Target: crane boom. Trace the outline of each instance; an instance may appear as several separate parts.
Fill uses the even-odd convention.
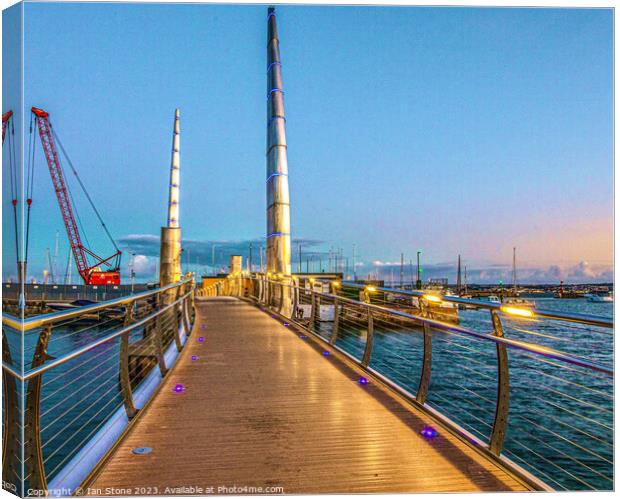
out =
[[[60,163],[49,119],[49,113],[33,106],[32,112],[36,117],[40,139],[47,163],[72,252],[78,271],[85,284],[120,284],[120,274],[117,267],[108,272],[102,272],[96,269],[103,264],[110,266],[109,261],[116,257],[120,256],[121,252],[117,251],[114,255],[104,259],[99,257],[83,245]],[[95,263],[90,265],[87,254],[95,259]]]
[[[4,142],[6,130],[9,120],[13,114],[10,110],[3,114],[2,119],[2,143]]]

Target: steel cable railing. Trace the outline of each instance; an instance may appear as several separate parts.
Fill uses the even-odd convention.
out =
[[[248,274],[231,276],[203,290],[203,296],[233,295],[252,300],[272,314],[282,314],[288,299],[290,312],[283,317],[328,343],[373,375],[385,382],[462,435],[493,459],[498,460],[535,488],[553,488],[559,490],[613,490],[613,373],[612,318],[542,309],[533,310],[419,291],[404,291],[340,282],[325,283]]]
[[[23,333],[14,327],[19,320],[3,314],[3,343],[9,346],[3,358],[3,399],[4,409],[3,428],[11,434],[4,444],[3,453],[5,457],[3,475],[13,477],[16,492],[34,495],[64,491],[61,495],[68,495],[77,489],[148,400],[174,362],[189,335],[194,318],[193,299],[195,285],[191,278],[175,284],[67,311],[27,318],[24,322]],[[23,341],[24,368],[9,355],[21,351],[18,339]],[[15,392],[21,386],[26,392],[14,402]],[[22,448],[20,437],[20,425],[25,437]],[[22,452],[27,458],[21,463]]]

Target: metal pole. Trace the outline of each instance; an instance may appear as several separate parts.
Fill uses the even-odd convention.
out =
[[[357,279],[356,270],[356,246],[357,245],[353,244],[353,253],[352,257],[353,261],[353,277],[354,283]]]
[[[253,250],[252,252],[253,248],[252,243],[250,243],[249,246],[249,252],[248,265],[248,269],[250,273],[252,272],[252,268]]]
[[[421,275],[420,270],[420,259],[421,251],[417,250],[417,274],[416,285],[416,289],[422,289]]]
[[[161,228],[160,265],[159,279],[161,286],[180,281],[182,272],[181,265],[181,229],[179,223],[179,203],[180,181],[180,110],[176,108],[173,129],[173,135],[169,187],[169,195],[167,225]],[[188,251],[188,268],[189,266],[189,249]]]
[[[275,8],[269,7],[268,14],[267,81],[268,85],[267,105],[268,109],[267,136],[267,271],[276,274],[291,275],[290,207],[288,176],[287,149],[280,54]]]

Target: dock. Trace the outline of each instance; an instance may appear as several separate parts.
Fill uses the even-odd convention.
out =
[[[358,384],[360,376],[368,376],[336,352],[322,345],[247,302],[230,296],[196,300],[196,321],[190,339],[173,370],[165,378],[157,395],[134,422],[88,483],[88,494],[99,495],[107,489],[122,490],[122,494],[189,494],[188,487],[201,488],[203,493],[218,493],[218,487],[248,487],[247,492],[284,493],[461,492],[527,490],[526,485],[419,410],[379,383]],[[431,424],[439,434],[430,440],[419,433]],[[133,450],[146,447],[152,449],[149,454],[136,454]],[[174,391],[179,384],[183,386],[183,392]]]

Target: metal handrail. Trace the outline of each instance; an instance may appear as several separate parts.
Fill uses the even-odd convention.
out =
[[[452,296],[434,295],[443,301],[461,304],[487,311],[491,314],[491,331],[481,330],[438,320],[433,305],[438,299],[427,299],[429,292],[376,288],[367,292],[380,291],[420,297],[420,312],[410,313],[388,303],[369,303],[369,292],[359,299],[339,294],[349,286],[362,289],[367,286],[332,281],[330,292],[303,287],[292,276],[279,276],[275,279],[264,274],[236,274],[203,289],[206,296],[232,295],[250,299],[260,307],[312,335],[428,413],[483,454],[504,466],[536,490],[552,490],[551,483],[564,486],[535,465],[523,467],[519,462],[524,462],[515,451],[515,444],[519,450],[522,440],[512,435],[512,441],[507,438],[512,391],[510,377],[522,368],[520,362],[510,363],[509,349],[518,354],[514,358],[529,357],[538,364],[545,363],[554,374],[560,369],[569,374],[566,382],[579,387],[570,376],[593,376],[609,387],[615,370],[604,361],[591,360],[536,343],[506,337],[501,318],[513,316],[527,320],[534,318],[563,322],[564,328],[571,328],[570,322],[613,328],[613,320],[588,315],[524,309],[517,306],[506,306]],[[446,410],[441,397],[428,401],[435,391],[429,386],[433,365],[435,334],[437,339],[454,345],[471,343],[457,338],[487,341],[495,351],[497,374],[488,378],[485,388],[496,392],[494,403],[490,394],[478,397],[496,406],[493,421],[475,434],[465,428],[474,428],[481,419],[475,415],[462,421],[462,415],[445,415],[437,409]],[[411,392],[408,386],[417,382],[412,378],[409,384],[394,380],[377,364],[371,363],[378,320],[387,331],[406,329],[410,323],[423,334],[422,359],[414,361],[420,369],[416,392]],[[546,431],[591,456],[609,463],[589,446],[600,440],[588,431],[577,430],[582,437],[591,439],[585,447],[551,429]],[[341,335],[348,333],[347,318],[352,313],[349,323],[366,330],[365,342],[361,335],[352,352],[351,347]],[[324,304],[335,307],[332,327],[317,326]],[[311,306],[310,316],[301,318],[298,314],[299,308]],[[567,477],[589,487],[589,483],[565,470]],[[567,395],[550,386],[549,395]],[[554,446],[542,441],[545,449],[561,452]],[[579,403],[594,407],[576,397],[568,397]],[[592,469],[575,458],[585,471]],[[591,416],[581,416],[582,421],[591,422]],[[583,388],[598,394],[599,387],[594,388]],[[508,329],[522,330],[508,323]],[[517,411],[512,417],[524,419]],[[541,386],[546,386],[545,379],[540,379]],[[454,389],[462,388],[457,380]],[[545,376],[545,372],[535,371],[540,376]],[[525,451],[536,453],[524,445]],[[521,390],[515,400],[524,394]],[[579,414],[568,411],[571,416]],[[564,424],[556,418],[551,420]],[[604,478],[608,473],[598,474]],[[572,430],[573,424],[566,424]]]
[[[186,284],[192,281],[192,277],[182,281],[158,288],[119,298],[100,302],[82,307],[74,309],[44,314],[22,319],[10,314],[2,313],[2,324],[24,332],[67,319],[73,318],[88,313],[101,310],[113,306],[125,305],[134,301],[143,299]]]
[[[95,348],[146,324],[153,319],[186,299],[193,291],[190,290],[180,298],[138,321],[122,328],[110,334],[69,353],[50,362],[28,371],[21,375],[10,366],[3,362],[2,367],[15,377],[22,381],[26,381],[67,362]],[[160,291],[165,290],[167,287],[158,289]]]
[[[109,451],[112,440],[121,436],[132,418],[139,414],[151,398],[177,359],[192,331],[193,300],[195,287],[193,278],[189,277],[177,283],[103,302],[66,311],[30,318],[22,322],[16,317],[3,315],[3,324],[15,327],[17,334],[21,333],[20,329],[29,330],[37,328],[38,339],[31,358],[19,367],[12,365],[8,342],[5,335],[9,328],[3,328],[3,344],[7,349],[3,354],[3,386],[11,402],[4,414],[5,428],[9,433],[3,444],[3,474],[17,477],[38,495],[48,495],[49,490],[74,489],[82,483],[92,471],[90,464],[99,460]],[[101,337],[52,357],[47,354],[54,327],[61,329],[67,320],[90,312],[123,305],[123,322],[101,331]],[[79,380],[89,373],[86,384],[74,391],[56,387],[52,393],[42,397],[43,384],[54,383],[67,374],[93,361],[86,371],[74,379]],[[76,434],[72,426],[83,414],[89,414],[88,424],[95,421],[86,436],[76,445],[65,447]],[[60,444],[58,431],[43,444],[41,434],[59,421],[69,432],[68,437]],[[95,384],[94,398],[84,388],[112,371],[118,370],[118,383],[107,377],[107,385],[100,381],[102,389]],[[42,428],[42,418],[76,395],[66,410]],[[28,384],[22,407],[18,403],[19,387]],[[61,418],[71,411],[80,411],[74,420],[66,423]],[[56,439],[54,451],[44,456],[44,447]],[[107,440],[97,436],[104,428],[114,436]],[[42,404],[53,395],[52,405],[42,412]],[[77,360],[76,365],[68,370],[60,367]],[[101,408],[96,407],[98,400],[108,400]],[[23,453],[29,456],[28,461],[19,460]],[[26,435],[19,433],[19,428],[28,428]],[[68,392],[56,400],[59,390]],[[148,358],[147,364],[139,362],[142,356]],[[64,448],[67,454],[61,457],[59,451]],[[53,373],[44,383],[45,373]],[[21,417],[24,421],[21,425],[15,424]],[[131,341],[132,337],[142,337],[136,341]],[[22,340],[21,355],[25,355]],[[74,461],[84,463],[76,467]],[[86,407],[79,406],[86,400]],[[110,321],[120,320],[114,316]]]
[[[503,344],[535,354],[562,361],[571,364],[597,371],[613,376],[614,369],[573,356],[552,348],[526,342],[488,334],[480,333],[464,327],[428,318],[415,315],[381,306],[360,301],[330,293],[323,293],[303,288],[298,286],[277,281],[264,280],[266,282],[304,291],[309,291],[324,297],[350,303],[369,309],[378,311],[417,322],[421,324],[426,324],[435,329],[474,337],[493,342],[497,344]],[[501,307],[490,307],[490,309],[498,309]]]
[[[482,308],[490,310],[501,310],[505,305],[478,300],[459,297],[450,295],[436,294],[429,291],[413,291],[373,286],[377,291],[415,297],[423,297],[429,294],[433,294],[438,297],[443,301],[457,304],[468,305],[477,308]],[[613,319],[586,314],[559,312],[551,310],[537,309],[532,311],[533,317],[537,316],[552,319],[610,328],[614,327]],[[342,286],[364,289],[367,285],[343,281]],[[512,308],[519,308],[518,305]]]

